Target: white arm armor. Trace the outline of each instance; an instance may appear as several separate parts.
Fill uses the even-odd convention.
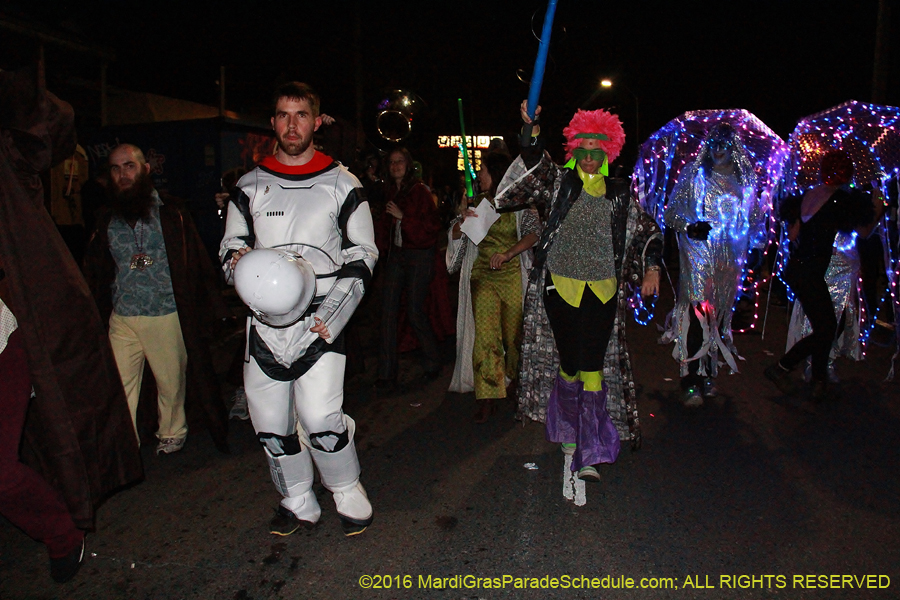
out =
[[[240,249],[249,245],[241,239],[247,236],[249,230],[243,216],[234,203],[229,202],[227,206],[227,212],[225,234],[221,243],[219,255],[227,284],[234,285],[233,276],[233,269],[231,268],[230,251]]]
[[[354,208],[340,228],[343,238],[341,254],[344,262],[335,282],[315,313],[315,317],[327,326],[330,335],[327,341],[331,344],[343,330],[362,299],[371,276],[378,256],[378,251],[375,245],[374,230],[368,203],[364,201]]]
[[[234,251],[247,247],[253,248],[255,244],[255,236],[251,230],[251,224],[247,220],[249,214],[249,198],[244,189],[239,188],[238,198],[235,202],[231,200],[227,203],[226,224],[223,238],[220,245],[219,258],[221,262],[227,284],[233,285],[233,271],[230,258]],[[239,183],[245,183],[251,190],[255,185],[258,179],[256,170],[247,173]]]

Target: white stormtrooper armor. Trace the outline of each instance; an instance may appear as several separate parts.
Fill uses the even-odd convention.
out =
[[[248,319],[244,379],[250,415],[259,439],[266,452],[275,485],[284,497],[281,505],[306,523],[315,523],[321,514],[312,489],[314,461],[324,485],[332,492],[347,535],[359,533],[372,521],[372,508],[359,481],[359,465],[353,440],[353,421],[342,412],[345,358],[342,331],[362,298],[378,256],[370,211],[358,180],[340,164],[317,152],[312,161],[301,167],[288,167],[269,157],[239,180],[240,197],[228,205],[226,228],[220,251],[227,282],[234,283],[230,257],[241,248],[279,248],[297,253],[312,265],[316,278],[316,293],[310,306],[299,321],[287,327],[271,327],[253,317]],[[326,325],[330,337],[323,339],[309,329],[318,322]],[[295,416],[299,418],[302,434],[298,434]]]

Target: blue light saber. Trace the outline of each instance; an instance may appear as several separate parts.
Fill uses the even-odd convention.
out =
[[[544,20],[539,47],[531,80],[530,85],[527,103],[527,113],[530,119],[534,119],[536,109],[538,105],[545,67],[548,54],[554,16],[556,8],[557,0],[549,0]],[[530,125],[523,128],[523,143],[527,142],[527,137],[530,137],[532,128]]]

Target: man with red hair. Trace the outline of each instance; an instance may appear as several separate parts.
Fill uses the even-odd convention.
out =
[[[546,225],[537,244],[525,301],[524,330],[519,385],[520,413],[546,423],[548,441],[561,443],[567,466],[582,481],[599,481],[598,465],[616,461],[622,440],[630,440],[634,449],[641,444],[633,379],[625,338],[626,282],[646,295],[657,294],[662,241],[658,226],[631,197],[628,183],[608,176],[608,165],[618,157],[626,138],[619,118],[603,110],[578,111],[564,131],[568,163],[558,167],[542,149],[541,137],[533,137],[501,181],[496,201],[499,210],[509,210],[529,203],[543,208]],[[521,112],[524,123],[531,123],[524,101]],[[574,477],[565,495],[578,490]]]

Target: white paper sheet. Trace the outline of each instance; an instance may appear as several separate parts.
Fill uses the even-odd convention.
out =
[[[469,217],[461,224],[460,229],[477,246],[486,236],[490,228],[500,217],[500,216],[488,200],[485,197],[475,209],[476,217]]]

